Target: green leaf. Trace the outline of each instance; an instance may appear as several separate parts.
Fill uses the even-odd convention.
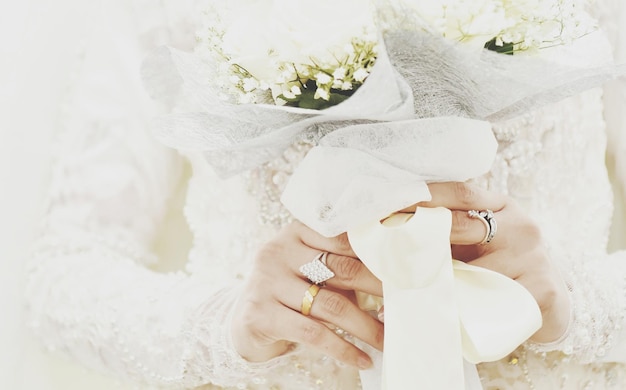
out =
[[[286,101],[286,106],[298,107],[308,109],[322,110],[336,105],[341,103],[350,97],[356,90],[349,90],[345,91],[336,89],[331,89],[328,101],[320,98],[316,99],[315,94],[317,87],[314,81],[312,82],[308,81],[305,85],[300,94],[294,98],[285,98],[284,95],[277,96]]]
[[[328,102],[330,106],[333,106],[341,103],[346,100],[351,96],[349,95],[339,93],[335,93],[331,92],[329,97],[329,101]]]
[[[322,99],[314,99],[315,91],[308,89],[302,91],[302,93],[299,97],[297,104],[298,107],[302,108],[311,109],[315,109],[317,110],[325,108],[323,104],[329,103]]]
[[[496,43],[496,39],[495,37],[489,41],[485,43],[484,48],[488,49],[488,50],[503,54],[512,55],[514,54],[514,44],[512,43],[508,43],[504,42],[502,46],[497,45]]]

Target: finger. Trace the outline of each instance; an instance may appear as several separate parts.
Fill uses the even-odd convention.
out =
[[[485,253],[487,248],[481,245],[459,245],[451,244],[452,253],[452,257],[457,260],[465,262],[469,262],[476,259],[480,257]]]
[[[445,207],[452,210],[473,210],[471,209],[481,210],[490,209],[494,211],[499,211],[505,207],[508,199],[504,195],[482,189],[472,184],[460,182],[448,182],[444,183],[432,183],[428,185],[432,196],[431,201],[418,203],[418,205],[424,207]]]
[[[353,302],[350,299],[343,295],[325,288],[321,288],[313,300],[311,307],[310,315],[315,318],[334,325],[344,330],[374,347],[380,350],[383,350],[384,334],[384,325],[363,311]],[[286,306],[296,311],[301,311],[304,294],[311,285],[301,280],[294,279],[295,282],[282,291],[290,291],[290,293],[274,298]]]
[[[496,251],[469,262],[467,263],[469,264],[477,266],[497,272],[506,276],[514,280],[518,279],[523,273],[524,259],[521,257],[514,258],[509,258],[505,252],[501,251]]]
[[[315,304],[311,310],[311,316],[333,324],[344,330],[377,349],[382,351],[384,346],[384,325],[362,310],[348,298],[340,294],[324,289],[322,289],[318,295]]]
[[[353,290],[363,292],[377,296],[383,296],[382,283],[360,260],[351,257],[329,254],[327,257],[327,265],[336,275],[327,281],[328,285],[346,290]]]
[[[342,362],[361,369],[366,369],[372,367],[372,361],[368,355],[354,345],[348,342],[339,336],[325,325],[314,319],[297,313],[292,311],[288,311],[289,313],[280,317],[281,321],[275,321],[273,328],[274,337],[306,345],[311,348],[318,350]]]
[[[326,257],[326,267],[336,275],[325,282],[329,286],[345,290],[352,290],[359,291],[378,296],[382,296],[382,283],[361,261],[355,258],[351,257],[328,253]],[[320,253],[319,250],[303,247],[302,254],[296,254],[301,259],[308,258],[313,262]],[[300,272],[300,267],[306,263],[293,261],[293,270],[300,276],[307,277]]]
[[[302,242],[309,247],[341,255],[355,258],[357,257],[352,248],[349,242],[347,234],[343,233],[338,236],[329,238],[321,235],[300,222],[296,221],[293,226],[296,234],[297,234]]]

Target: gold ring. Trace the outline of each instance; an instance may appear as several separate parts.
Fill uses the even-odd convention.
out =
[[[304,294],[301,307],[301,313],[306,316],[309,316],[313,302],[321,287],[315,284],[312,284]]]

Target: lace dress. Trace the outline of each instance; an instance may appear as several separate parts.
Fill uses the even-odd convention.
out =
[[[250,364],[237,355],[230,342],[229,322],[241,283],[258,248],[291,218],[277,201],[282,187],[310,146],[300,143],[285,151],[284,156],[249,173],[221,181],[198,153],[179,154],[158,144],[148,132],[147,125],[155,110],[142,89],[137,73],[145,50],[164,40],[171,42],[182,25],[167,7],[147,3],[107,3],[104,18],[116,15],[126,22],[113,32],[105,23],[92,35],[69,105],[71,109],[59,140],[58,160],[54,167],[48,213],[35,252],[28,264],[27,296],[30,326],[49,349],[63,351],[83,364],[112,374],[144,388],[191,388],[199,386],[244,389],[359,389],[358,372],[303,347],[269,362]],[[485,389],[626,389],[626,252],[605,253],[612,210],[612,197],[605,164],[606,141],[601,90],[594,90],[494,127],[500,148],[491,173],[476,181],[486,188],[508,194],[519,201],[541,226],[552,258],[569,284],[573,305],[571,328],[562,339],[550,345],[524,345],[504,360],[478,367]],[[166,229],[182,187],[185,217],[187,228]],[[170,249],[190,241],[188,253]]]

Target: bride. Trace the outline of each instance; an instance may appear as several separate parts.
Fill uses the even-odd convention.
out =
[[[156,112],[136,73],[148,50],[164,42],[181,47],[189,38],[190,7],[106,3],[87,43],[77,82],[73,84],[56,164],[52,171],[49,205],[43,234],[28,265],[27,301],[30,327],[48,348],[62,351],[85,365],[149,387],[192,387],[210,384],[236,388],[360,388],[359,370],[373,367],[371,356],[349,342],[357,338],[379,350],[383,349],[384,309],[374,318],[358,308],[353,290],[382,296],[382,282],[360,262],[345,235],[327,239],[292,218],[276,199],[286,181],[312,145],[296,142],[278,158],[228,180],[219,179],[200,151],[170,149],[158,143],[146,128]],[[499,150],[490,172],[471,184],[443,183],[430,185],[431,201],[419,205],[427,209],[440,206],[453,210],[451,239],[454,257],[514,278],[532,294],[541,309],[543,325],[527,342],[501,360],[478,366],[483,388],[623,388],[626,383],[626,273],[625,252],[606,254],[612,197],[605,164],[606,135],[601,130],[615,118],[604,115],[601,90],[593,90],[510,120],[493,124]],[[307,282],[315,276],[299,268],[308,263],[316,264],[320,253],[324,269],[334,271],[323,287]],[[475,218],[467,211],[493,209],[498,230],[484,217]],[[623,154],[614,154],[619,166],[624,166]],[[113,19],[120,28],[109,27]]]

